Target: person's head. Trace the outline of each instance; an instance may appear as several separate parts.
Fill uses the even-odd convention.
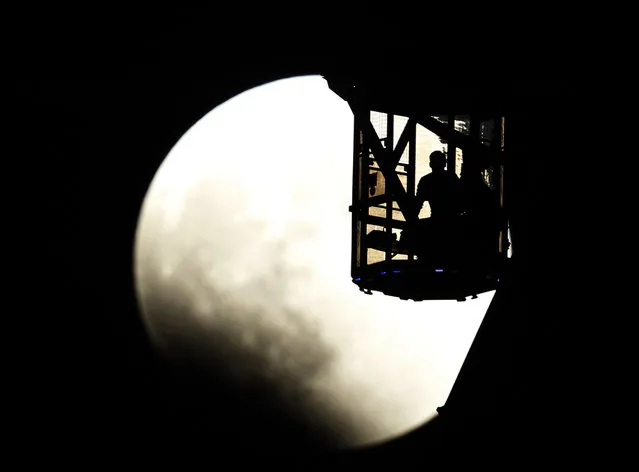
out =
[[[429,158],[430,166],[433,171],[437,171],[444,170],[446,166],[446,158],[445,154],[441,151],[435,151],[430,154]]]

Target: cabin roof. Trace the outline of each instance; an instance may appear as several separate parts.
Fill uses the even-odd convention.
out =
[[[484,78],[451,81],[430,79],[421,75],[395,76],[389,74],[366,77],[360,74],[330,74],[324,76],[330,88],[342,98],[348,101],[355,99],[368,109],[405,116],[458,114],[456,115],[475,114],[487,117],[502,116],[541,107],[556,108],[561,101],[566,99],[574,100],[576,92],[568,80],[524,80],[520,79],[504,80],[488,80]]]

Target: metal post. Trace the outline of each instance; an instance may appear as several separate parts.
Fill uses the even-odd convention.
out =
[[[357,115],[354,115],[354,124],[353,129],[354,133],[353,140],[353,169],[352,192],[352,203],[351,207],[352,217],[352,231],[351,262],[351,278],[359,276],[360,263],[361,257],[360,253],[361,237],[359,230],[359,225],[361,198],[361,161],[363,153],[363,134],[359,125],[359,119]]]
[[[447,140],[447,171],[454,173],[456,165],[456,148],[455,144],[450,141],[452,140]],[[448,127],[452,134],[455,130],[455,115],[448,114]]]
[[[365,123],[363,119],[364,111],[361,111],[358,115],[358,127],[362,133],[362,154],[360,160],[360,174],[359,178],[360,188],[360,204],[359,221],[360,229],[359,233],[360,241],[360,267],[368,267],[368,251],[366,237],[367,231],[368,209],[368,204],[367,200],[369,196],[368,187],[362,188],[363,181],[364,177],[368,183],[369,168],[368,170],[368,159],[370,155],[370,144],[367,135],[363,130]],[[370,111],[366,110],[365,114],[367,122],[370,122]]]
[[[407,192],[410,197],[412,202],[415,196],[416,186],[416,125],[412,123],[412,129],[410,130],[411,136],[408,144],[409,148],[409,165],[407,174]],[[415,257],[411,250],[408,253],[408,260],[412,261]],[[407,123],[408,127],[411,123]]]
[[[386,203],[387,207],[386,218],[386,231],[389,237],[385,253],[385,259],[388,263],[392,258],[392,240],[390,239],[392,232],[393,206],[394,194],[391,186],[386,185]],[[394,115],[389,113],[387,117],[386,150],[387,156],[391,155],[393,149],[394,133]],[[390,169],[390,172],[396,172],[396,166],[394,169]]]
[[[503,210],[504,203],[503,202],[504,193],[503,184],[503,164],[500,162],[495,164],[494,169],[495,188],[499,193],[499,198],[500,208]],[[502,118],[496,115],[493,119],[494,124],[493,129],[493,138],[491,142],[491,147],[497,151],[501,151],[502,135]],[[498,246],[498,252],[503,253],[505,245],[505,221],[501,221],[500,226]]]

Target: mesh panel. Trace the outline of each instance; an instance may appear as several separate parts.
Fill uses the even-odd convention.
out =
[[[400,138],[405,128],[408,121],[408,117],[397,115],[394,118],[394,136],[393,149],[395,149]],[[409,163],[409,146],[407,145],[404,150],[399,161],[400,163],[407,164]]]
[[[375,111],[370,111],[370,120],[379,138],[382,139],[386,138],[387,134],[387,124],[388,118],[386,113],[377,112]]]

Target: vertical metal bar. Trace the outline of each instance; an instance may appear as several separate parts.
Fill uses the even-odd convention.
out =
[[[362,151],[360,162],[360,210],[359,214],[360,234],[360,267],[365,269],[368,265],[368,251],[366,235],[367,233],[368,209],[368,204],[367,200],[369,195],[368,190],[369,166],[368,160],[370,155],[370,144],[366,134],[362,131],[365,125],[364,116],[367,122],[370,122],[371,114],[370,110],[359,112],[359,127],[362,132]]]
[[[413,124],[410,133],[410,138],[408,143],[409,149],[409,163],[407,181],[407,192],[410,197],[412,202],[415,195],[416,179],[416,124]],[[414,254],[409,250],[408,256],[408,260],[414,260]]]
[[[472,113],[469,117],[470,121],[469,132],[469,137],[473,143],[477,145],[481,145],[481,124],[478,116]],[[472,161],[471,165],[475,170],[477,165],[480,158],[475,151],[471,153],[464,153],[464,162],[469,156]]]
[[[501,150],[502,135],[502,120],[500,116],[495,116],[493,119],[493,137],[491,143],[491,148],[498,152]],[[494,165],[494,176],[495,188],[499,193],[499,205],[503,212],[503,165],[499,163]],[[500,227],[498,243],[498,252],[503,254],[505,245],[504,236],[505,238],[505,219],[500,222]]]
[[[358,120],[358,116],[354,113],[353,120],[353,169],[352,192],[352,202],[351,206],[352,218],[352,227],[351,236],[352,240],[351,251],[351,278],[359,277],[360,245],[360,237],[358,223],[360,205],[361,181],[360,171],[361,167],[361,155],[362,151],[361,132]]]
[[[447,140],[447,171],[454,173],[456,165],[456,146],[449,140]],[[455,130],[455,115],[448,114],[448,127],[452,134]]]
[[[386,219],[386,231],[389,237],[388,240],[385,253],[385,259],[388,263],[392,258],[392,243],[390,237],[392,233],[393,206],[394,194],[391,186],[385,185],[386,189],[386,202],[387,206]],[[386,145],[387,156],[391,155],[393,149],[394,139],[394,115],[388,112],[387,116]],[[396,173],[396,167],[389,171]]]
[[[509,195],[507,190],[506,181],[508,173],[508,167],[505,161],[501,166],[501,180],[500,184],[503,190],[501,196],[501,205],[504,210],[505,220],[505,229],[504,240],[508,243],[508,247],[505,252],[507,254],[512,251],[512,243],[510,240],[510,232],[509,228],[510,226],[508,204],[509,206]],[[502,153],[505,153],[505,126],[506,124],[505,117],[501,116],[500,119],[500,132],[499,139],[500,141],[499,146]],[[505,242],[503,246],[506,246]]]

